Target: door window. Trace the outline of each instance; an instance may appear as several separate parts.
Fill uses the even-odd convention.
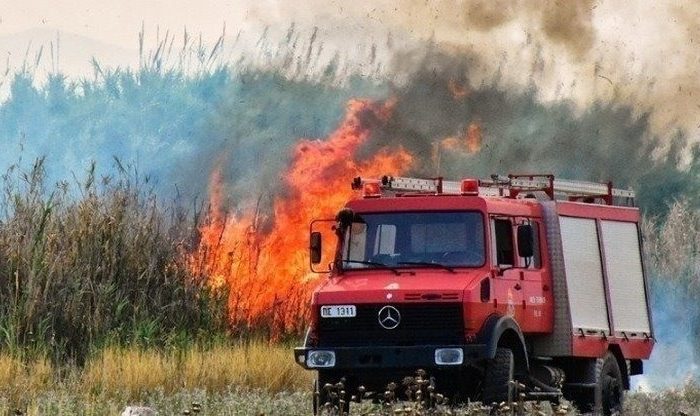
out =
[[[513,228],[511,219],[507,218],[496,218],[492,220],[492,225],[494,245],[494,263],[498,266],[514,266],[514,255]]]

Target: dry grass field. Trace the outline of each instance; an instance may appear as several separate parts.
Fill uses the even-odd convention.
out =
[[[22,360],[0,355],[0,414],[15,414],[17,410],[26,415],[119,415],[126,405],[150,406],[162,415],[195,414],[193,410],[199,408],[202,415],[310,415],[310,389],[312,373],[304,371],[293,363],[289,345],[272,345],[260,340],[233,345],[219,345],[207,348],[193,348],[183,351],[157,351],[153,349],[107,347],[90,359],[83,369],[57,369],[46,359]],[[351,415],[441,415],[470,416],[495,414],[502,415],[577,414],[569,405],[553,406],[548,403],[525,403],[521,414],[517,403],[497,409],[495,413],[477,403],[455,408],[444,406],[427,413],[419,404],[401,402],[383,406],[366,402],[352,407]],[[656,393],[633,392],[627,395],[626,415],[700,415],[700,386],[691,383],[681,387]],[[332,408],[326,414],[335,414]]]
[[[284,345],[271,345],[262,341],[250,341],[232,345],[219,345],[202,348],[193,347],[185,350],[160,351],[156,349],[107,347],[101,350],[88,360],[84,367],[54,367],[51,362],[43,358],[24,360],[0,354],[0,397],[5,408],[31,408],[41,403],[42,398],[79,397],[83,403],[142,403],[160,396],[182,396],[182,392],[208,392],[220,394],[239,388],[262,392],[268,395],[307,391],[311,383],[311,374],[304,371],[294,363],[291,354],[291,347]]]

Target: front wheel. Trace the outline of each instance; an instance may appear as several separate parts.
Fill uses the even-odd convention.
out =
[[[590,375],[588,379],[593,382],[593,388],[574,393],[571,398],[574,403],[580,412],[608,416],[621,413],[623,408],[624,386],[622,373],[614,354],[608,352],[603,358],[599,358],[591,362],[588,370]]]
[[[512,350],[505,348],[497,348],[495,357],[487,363],[483,381],[482,400],[485,405],[489,405],[493,403],[510,402],[513,400],[514,392],[514,356]]]

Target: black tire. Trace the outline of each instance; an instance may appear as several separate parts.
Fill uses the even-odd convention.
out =
[[[489,405],[493,403],[508,402],[513,401],[515,388],[513,384],[514,376],[514,356],[512,351],[507,348],[497,348],[495,357],[487,363],[484,375],[482,394],[482,401],[485,405]]]
[[[624,399],[624,388],[623,377],[616,357],[609,351],[604,358],[596,360],[596,374],[595,403],[596,411],[608,416],[613,414],[622,412]]]
[[[596,359],[592,366],[591,370],[593,374],[591,378],[594,383],[594,388],[587,391],[582,391],[575,394],[571,398],[578,409],[581,413],[591,413],[608,416],[622,412],[624,400],[624,387],[623,376],[617,360],[612,352],[608,352],[603,358]]]

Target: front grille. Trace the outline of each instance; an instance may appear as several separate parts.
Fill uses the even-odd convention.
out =
[[[382,327],[378,320],[378,312],[387,304],[357,305],[357,316],[353,318],[321,318],[318,310],[314,311],[318,314],[319,347],[390,346],[440,345],[462,344],[464,340],[462,309],[461,303],[422,303],[420,304],[391,304],[401,313],[401,320],[398,326],[394,329],[389,330]]]

